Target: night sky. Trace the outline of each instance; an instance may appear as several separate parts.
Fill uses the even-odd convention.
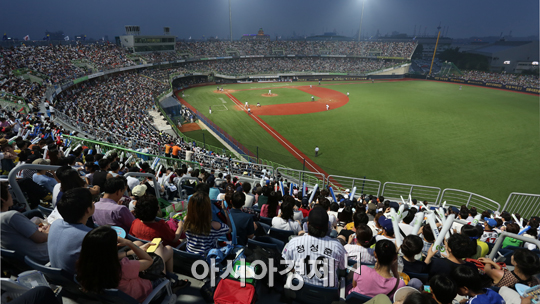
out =
[[[32,40],[42,40],[45,30],[54,31],[62,30],[69,37],[82,34],[98,39],[105,35],[111,40],[118,35],[124,34],[124,25],[140,25],[142,34],[149,35],[162,34],[164,25],[171,27],[171,34],[183,38],[200,39],[202,35],[229,39],[228,0],[201,0],[197,1],[175,0],[119,0],[69,1],[5,0],[1,6],[0,31],[11,37],[21,38],[28,34]],[[473,36],[499,36],[502,31],[507,36],[511,30],[513,37],[539,35],[539,0],[504,1],[500,0],[454,0],[450,1],[428,0],[366,0],[362,29],[362,36],[373,36],[379,29],[381,36],[396,31],[412,35],[417,25],[417,36],[423,35],[425,26],[427,35],[435,35],[437,25],[449,26],[448,36],[454,38],[465,38]],[[232,0],[233,38],[238,40],[242,34],[255,34],[260,27],[274,39],[276,35],[284,37],[292,36],[293,31],[302,36],[334,31],[341,35],[350,36],[357,34],[363,0]]]

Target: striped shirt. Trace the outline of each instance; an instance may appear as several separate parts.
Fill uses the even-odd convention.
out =
[[[335,239],[327,236],[323,238],[318,238],[308,235],[292,238],[286,245],[282,253],[283,259],[290,263],[294,263],[295,271],[303,277],[304,282],[318,286],[337,286],[338,282],[337,269],[346,269],[347,263],[346,256],[347,252],[341,243]],[[316,267],[321,270],[323,277],[319,278],[314,270],[317,261],[322,261],[328,268],[328,273],[324,273],[321,266]]]
[[[229,229],[228,225],[221,223],[221,227],[217,230],[212,227],[209,235],[199,235],[193,234],[189,231],[186,231],[187,243],[186,248],[187,252],[197,254],[203,256],[210,250],[217,247],[217,241],[219,237],[228,233]]]

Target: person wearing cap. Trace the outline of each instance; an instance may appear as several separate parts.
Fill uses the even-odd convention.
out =
[[[347,265],[346,255],[346,251],[344,247],[337,239],[327,236],[329,219],[326,210],[316,205],[309,214],[307,224],[308,228],[307,233],[302,236],[293,238],[288,242],[283,250],[282,255],[283,259],[290,263],[294,262],[296,270],[301,269],[305,270],[310,267],[315,267],[315,264],[301,265],[305,261],[321,261],[328,266],[328,274],[324,274],[323,279],[317,276],[307,277],[308,271],[304,271],[299,273],[304,282],[318,286],[325,286],[325,280],[327,286],[334,287],[338,287],[338,269],[345,269]]]
[[[392,241],[395,239],[393,225],[392,226],[392,221],[384,216],[380,216],[382,217],[379,217],[378,222],[382,230],[383,234],[381,235],[377,235],[376,237],[376,241],[379,241],[384,239]]]
[[[34,182],[44,187],[52,194],[54,190],[54,186],[59,182],[54,171],[50,171],[52,172],[54,178],[49,177],[46,175],[47,171],[48,170],[38,170],[33,176],[32,178]],[[43,165],[48,165],[50,164],[50,160],[46,160],[42,158],[33,161],[32,164]]]
[[[484,220],[484,232],[480,238],[481,241],[488,243],[494,244],[496,241],[498,237],[498,233],[492,229],[497,226],[497,221],[491,218],[485,217]]]

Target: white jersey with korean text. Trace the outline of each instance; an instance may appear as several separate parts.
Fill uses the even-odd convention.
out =
[[[346,268],[347,264],[346,251],[343,245],[336,239],[327,236],[323,238],[317,238],[306,234],[303,236],[293,238],[288,242],[283,251],[282,256],[289,263],[294,263],[295,271],[303,277],[304,282],[318,286],[328,286],[333,287],[338,286],[338,281],[337,270]],[[324,273],[322,264],[317,267],[324,277],[320,278],[316,275],[315,267],[315,263],[325,263],[324,267],[328,266],[328,274]]]
[[[481,236],[480,240],[485,242],[488,243],[494,244],[496,240],[498,237],[498,233],[494,231],[484,231],[483,235]]]

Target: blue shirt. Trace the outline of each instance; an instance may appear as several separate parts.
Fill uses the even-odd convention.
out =
[[[468,304],[504,304],[505,302],[503,298],[496,292],[491,289],[484,289],[485,293],[483,294],[477,295],[473,298],[469,299]]]
[[[35,173],[32,178],[34,182],[44,187],[51,193],[53,192],[53,189],[57,182],[54,178],[51,178],[45,175],[40,175],[36,173]]]
[[[51,264],[51,267],[63,269],[73,276],[76,272],[76,262],[79,258],[82,242],[87,233],[92,230],[92,229],[83,224],[71,224],[66,222],[62,219],[58,219],[53,222],[50,229],[48,237],[48,251]]]
[[[210,188],[209,196],[211,200],[217,200],[217,198],[220,193],[219,189],[215,187],[211,187],[213,188]]]
[[[254,229],[253,218],[251,214],[245,213],[240,210],[234,208],[230,210],[231,219],[234,223],[236,230],[237,239],[239,245],[245,246],[247,243],[248,236],[254,234]]]

